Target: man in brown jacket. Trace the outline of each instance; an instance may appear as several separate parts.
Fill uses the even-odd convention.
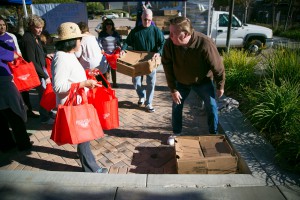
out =
[[[172,110],[172,125],[174,135],[180,135],[182,131],[182,112],[184,101],[192,89],[204,102],[205,108],[208,118],[209,134],[216,134],[218,130],[218,112],[216,100],[216,97],[220,97],[224,94],[225,74],[224,65],[215,45],[212,40],[203,34],[195,31],[194,30],[189,19],[185,17],[177,17],[170,20],[170,37],[165,43],[162,56],[162,61],[168,85],[171,91],[173,101]]]

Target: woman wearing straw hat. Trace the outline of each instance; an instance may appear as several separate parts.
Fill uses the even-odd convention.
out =
[[[52,63],[53,85],[53,89],[57,96],[57,104],[64,104],[67,98],[72,83],[80,83],[80,88],[91,88],[96,87],[97,81],[93,80],[87,80],[86,75],[84,69],[76,57],[74,53],[80,49],[80,43],[81,39],[84,35],[81,32],[77,24],[70,22],[65,22],[60,25],[58,29],[58,37],[55,41],[55,46],[57,51],[54,56]],[[78,144],[77,149],[78,154],[80,159],[83,171],[86,172],[107,173],[109,169],[100,167],[96,162],[90,148],[90,141]]]

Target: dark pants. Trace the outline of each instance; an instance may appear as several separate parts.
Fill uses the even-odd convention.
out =
[[[207,120],[209,128],[209,133],[212,134],[216,134],[218,130],[218,111],[216,102],[216,98],[215,87],[213,81],[209,80],[207,80],[207,81],[201,84],[195,85],[185,85],[178,82],[177,83],[177,89],[180,94],[182,98],[181,100],[181,104],[177,104],[173,102],[172,109],[172,121],[173,133],[177,133],[175,134],[181,133],[182,129],[182,112],[185,99],[187,98],[191,90],[195,91],[195,92],[204,102],[205,108],[207,115]]]
[[[26,126],[25,123],[21,117],[13,112],[9,107],[8,109],[0,110],[0,128],[1,132],[0,149],[4,151],[8,150],[16,146],[20,149],[24,149],[29,146],[31,146],[30,139],[28,134],[26,130]],[[8,127],[11,127],[13,134],[11,132]]]
[[[25,92],[21,92],[22,97],[24,102],[28,109],[28,111],[32,111],[32,106],[30,100],[29,91],[23,91]]]
[[[90,148],[90,142],[85,142],[77,145],[77,152],[79,156],[81,163],[83,172],[95,172],[99,169],[100,169],[99,165],[97,164],[94,156]]]
[[[116,79],[116,70],[112,69],[111,70],[111,75],[113,84],[117,84]]]

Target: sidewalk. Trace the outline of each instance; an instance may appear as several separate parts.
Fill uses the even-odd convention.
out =
[[[176,164],[174,147],[169,146],[166,142],[171,133],[171,97],[165,81],[165,75],[160,67],[157,73],[157,81],[154,101],[155,113],[147,113],[145,109],[137,106],[138,99],[132,85],[130,77],[118,73],[117,78],[120,88],[116,89],[116,94],[119,100],[120,128],[104,132],[106,136],[102,139],[91,141],[91,148],[99,164],[109,168],[109,174],[82,173],[79,160],[76,156],[76,145],[57,146],[50,138],[52,126],[39,124],[38,119],[29,119],[27,127],[34,145],[31,152],[19,152],[15,150],[8,153],[0,153],[0,193],[1,199],[84,199],[212,199],[299,199],[300,195],[299,184],[300,180],[299,176],[280,170],[274,163],[272,148],[263,139],[256,135],[237,110],[230,113],[224,113],[220,115],[220,123],[225,133],[250,170],[249,174],[201,175],[182,175],[176,174]],[[186,101],[184,109],[184,127],[183,131],[185,135],[196,135],[207,134],[206,117],[196,96],[192,93]],[[37,93],[31,92],[32,103],[37,107]]]

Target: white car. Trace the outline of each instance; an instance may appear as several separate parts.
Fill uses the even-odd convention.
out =
[[[112,13],[104,15],[109,19],[114,19],[119,18],[119,15],[114,13]]]

